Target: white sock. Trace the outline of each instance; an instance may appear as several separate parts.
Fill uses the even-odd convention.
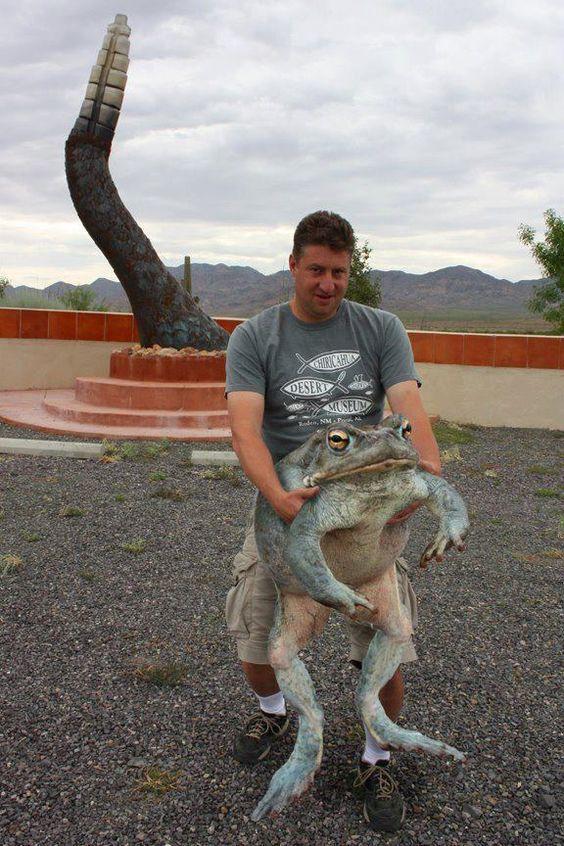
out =
[[[283,692],[279,691],[271,696],[261,696],[256,694],[259,701],[261,710],[268,714],[279,715],[286,715],[286,706]]]
[[[373,737],[363,723],[366,738],[364,751],[361,760],[372,765],[380,761],[386,761],[390,760],[390,751],[382,748]]]

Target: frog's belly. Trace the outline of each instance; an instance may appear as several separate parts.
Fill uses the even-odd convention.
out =
[[[364,526],[356,526],[351,529],[328,532],[321,540],[321,547],[328,567],[336,578],[352,587],[356,587],[379,578],[392,566],[405,547],[409,534],[408,528],[400,524],[379,530]],[[305,591],[303,586],[280,558],[275,562],[270,562],[267,554],[263,560],[281,591],[286,593],[301,594]]]
[[[386,527],[382,532],[358,531],[358,529],[342,530],[329,533],[322,538],[321,545],[328,567],[338,580],[355,587],[378,578],[392,566],[405,547],[408,535],[407,528],[398,525],[397,527]]]

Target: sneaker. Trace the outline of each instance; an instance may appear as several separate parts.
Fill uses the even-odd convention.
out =
[[[259,709],[259,712],[253,715],[247,723],[243,732],[235,738],[233,749],[233,755],[240,762],[248,765],[252,765],[266,758],[269,754],[273,745],[287,732],[290,722],[288,715],[282,715],[268,714]]]
[[[394,832],[399,830],[404,822],[405,814],[405,804],[398,786],[388,770],[388,762],[379,762],[373,765],[360,761],[353,784],[353,790],[359,793],[364,792],[364,805],[363,812],[365,820],[373,830],[385,832]]]

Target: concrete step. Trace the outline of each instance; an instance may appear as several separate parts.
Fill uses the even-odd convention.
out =
[[[178,420],[166,415],[158,414],[162,425],[158,426],[148,425],[140,417],[135,425],[115,425],[100,421],[82,421],[53,415],[45,406],[45,399],[48,403],[51,394],[55,394],[60,401],[74,401],[74,391],[26,390],[28,391],[0,391],[0,420],[14,426],[28,428],[51,433],[65,434],[113,440],[160,439],[191,441],[229,441],[231,437],[230,429],[226,424],[216,425],[221,419],[221,412],[212,418],[214,424],[207,427],[178,425]]]
[[[226,410],[175,411],[156,409],[134,409],[94,405],[78,400],[73,391],[48,391],[42,405],[51,416],[83,423],[93,423],[111,426],[138,426],[154,428],[201,428],[210,429],[219,427],[224,428],[228,426],[228,416]]]
[[[86,404],[108,408],[165,410],[172,411],[226,411],[227,404],[224,394],[225,382],[198,382],[194,383],[149,381],[145,382],[107,377],[78,377],[75,382],[76,399]]]

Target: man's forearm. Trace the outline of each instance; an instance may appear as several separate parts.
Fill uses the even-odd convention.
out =
[[[246,476],[259,490],[268,501],[275,507],[284,491],[276,473],[272,457],[261,436],[253,432],[245,432],[233,437],[233,447],[239,459],[242,468]]]

